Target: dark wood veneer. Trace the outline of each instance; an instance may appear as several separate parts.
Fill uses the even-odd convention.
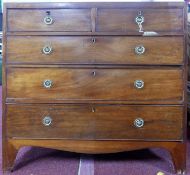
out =
[[[175,65],[183,64],[183,37],[176,36],[174,37],[133,37],[129,36],[125,37],[113,36],[102,37],[98,36],[71,37],[67,36],[27,36],[8,36],[7,39],[7,62],[13,64],[11,63],[24,64],[30,63],[61,64],[135,64],[139,65],[146,64],[150,65],[153,64],[158,65],[177,64]],[[135,48],[140,44],[144,46],[146,50],[144,54],[140,55],[135,55]],[[52,46],[52,53],[48,55],[43,54],[42,50],[44,46]],[[95,39],[95,42],[92,41]]]
[[[54,100],[65,100],[69,101],[82,100],[87,102],[92,100],[97,101],[103,100],[112,101],[136,101],[137,103],[144,102],[154,103],[151,101],[159,101],[161,104],[163,100],[167,102],[173,101],[174,104],[178,102],[183,102],[183,83],[182,79],[183,73],[180,69],[144,69],[86,69],[76,69],[68,68],[70,69],[58,68],[9,68],[7,71],[7,98],[17,99],[18,98],[22,98],[24,103],[31,99],[36,100],[36,102],[43,100],[49,101]],[[134,85],[135,80],[144,80],[144,87],[141,89],[137,89]],[[45,88],[42,83],[46,80],[52,80],[52,88]]]
[[[9,105],[7,108],[7,136],[10,138],[17,138],[56,139],[56,138],[63,139],[90,140],[156,140],[182,140],[182,125],[183,106],[135,106],[117,105],[113,107],[112,105],[92,105],[55,105],[57,106],[49,105]],[[145,125],[143,128],[139,128],[135,127],[134,122],[139,117],[144,119]],[[45,116],[50,116],[52,119],[51,127],[44,126],[42,122]]]
[[[163,31],[182,31],[183,29],[183,10],[181,9],[169,9],[171,10],[165,9],[148,9],[144,8],[134,9],[103,9],[100,8],[97,12],[97,28],[96,26],[97,31],[114,32],[139,31],[135,23],[134,22],[134,18],[138,13],[139,10],[141,10],[144,17],[145,17],[145,21],[143,24],[143,29],[146,31],[152,31],[156,32]]]
[[[91,9],[43,9],[33,10],[29,9],[24,10],[14,9],[13,10],[9,10],[8,15],[8,31],[78,31],[85,32],[92,31],[91,28]],[[52,25],[46,25],[43,21],[46,16],[47,16],[47,12],[49,12],[54,21]]]
[[[28,9],[20,11],[19,9],[13,9],[9,10],[8,17],[8,22],[7,27],[8,31],[54,31],[52,32],[59,31],[79,31],[83,32],[88,31],[92,31],[91,22],[91,9],[53,9],[44,9],[32,10]],[[145,18],[144,30],[153,31],[157,32],[160,31],[183,31],[183,9],[170,9],[169,11],[166,9],[122,9],[117,8],[109,9],[100,8],[96,11],[97,15],[96,22],[96,27],[97,31],[114,32],[138,31],[138,27],[134,22],[136,16],[139,10],[141,10]],[[47,11],[49,12],[54,21],[52,25],[48,26],[42,22],[46,15]]]
[[[13,170],[14,160],[19,149],[23,146],[38,146],[82,153],[110,153],[154,147],[166,148],[171,154],[176,172],[180,174],[184,173],[186,168],[186,111],[187,105],[186,84],[187,74],[186,39],[186,20],[187,10],[185,2],[114,2],[100,3],[96,2],[90,3],[4,3],[3,48],[3,171]],[[140,33],[134,20],[139,10],[143,12],[145,19],[143,26],[144,32]],[[50,41],[54,50],[51,55],[42,55],[41,48]],[[142,55],[135,56],[134,47],[138,44],[146,45],[146,52]],[[42,120],[45,114],[53,116],[53,125],[43,127]],[[146,120],[143,128],[135,128],[133,121],[137,116]],[[55,21],[52,25],[45,25],[43,20],[48,10]],[[136,78],[145,80],[145,85],[143,89],[135,89],[133,83]],[[44,89],[42,83],[45,78],[53,79],[53,86],[49,89]],[[148,32],[151,37],[145,37],[144,33]],[[151,35],[150,31],[156,32]],[[96,42],[92,43],[94,37]]]

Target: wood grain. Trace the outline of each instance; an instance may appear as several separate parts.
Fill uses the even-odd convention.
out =
[[[23,146],[36,146],[50,148],[54,148],[59,150],[63,150],[82,153],[98,154],[107,153],[118,153],[116,152],[135,150],[147,148],[162,148],[167,149],[170,153],[171,154],[174,165],[175,170],[172,172],[177,173],[185,173],[186,167],[186,144],[182,142],[165,142],[167,141],[161,142],[157,142],[133,141],[98,141],[76,140],[53,140],[45,139],[47,140],[27,139],[9,139],[9,144],[13,145],[16,150],[17,148],[17,150]],[[12,164],[12,168],[13,166],[13,161]],[[4,171],[6,170],[5,168]]]
[[[183,93],[182,70],[178,69],[115,69],[85,69],[43,68],[9,68],[7,71],[7,98],[22,98],[23,102],[27,102],[27,99],[32,99],[37,101],[46,100],[47,102],[53,100],[86,100],[86,102],[92,100],[100,100],[115,101],[119,100],[128,101],[135,101],[139,102],[148,101],[151,103],[153,101],[173,101],[175,104],[179,101],[183,102]],[[135,88],[134,83],[137,80],[144,80],[144,88],[140,89]],[[45,88],[42,83],[46,80],[51,80],[52,84],[51,88]]]
[[[132,31],[138,31],[139,29],[138,25],[135,23],[135,19],[138,14],[140,10],[145,19],[145,22],[141,25],[143,25],[143,31],[152,31],[156,32],[163,31],[183,31],[183,10],[181,9],[169,9],[171,10],[165,9],[145,9],[141,8],[143,9],[98,9],[97,16],[97,31],[116,32],[123,31],[121,32]]]
[[[171,154],[176,172],[183,174],[186,168],[186,120],[187,98],[186,90],[187,78],[187,63],[186,42],[187,26],[186,21],[187,3],[183,2],[108,2],[100,3],[96,2],[74,3],[4,3],[3,36],[3,139],[3,170],[6,175],[6,170],[13,170],[17,151],[23,146],[37,146],[81,153],[110,153],[154,147],[166,148]],[[134,19],[140,10],[145,18],[143,25],[144,32],[140,33]],[[146,48],[144,55],[136,56],[133,49],[142,43]],[[134,128],[134,120],[138,117],[145,119],[145,125],[141,128]],[[43,126],[42,120],[45,115],[51,115],[53,122],[49,127]],[[42,54],[42,49],[45,44],[52,44],[53,52],[49,55]],[[144,89],[134,89],[134,83],[135,79],[142,79],[145,83]],[[53,25],[45,25],[43,20],[49,11],[54,20]],[[50,78],[53,82],[52,88],[45,89],[42,82]],[[156,32],[154,37],[143,37],[147,32]],[[93,37],[97,41],[92,43]]]
[[[49,2],[45,3],[41,2],[32,3],[20,3],[8,2],[4,3],[5,8],[10,9],[18,8],[21,9],[21,10],[30,8],[39,9],[39,7],[43,9],[52,8],[58,9],[63,8],[93,8],[91,7],[100,8],[111,8],[109,9],[117,8],[121,9],[122,8],[127,8],[131,9],[132,8],[137,9],[141,8],[160,9],[168,9],[168,10],[172,8],[177,9],[183,9],[186,5],[187,4],[183,1],[176,1],[174,2],[172,1],[168,3],[167,1],[163,2],[165,1],[156,2],[140,1],[142,2],[138,2],[138,4],[133,2],[69,2]]]
[[[167,65],[171,64],[175,65],[183,64],[183,37],[102,37],[98,36],[94,37],[82,36],[78,37],[74,37],[64,36],[66,37],[54,36],[9,36],[7,39],[7,63],[16,64],[22,63],[37,64],[37,63],[44,64],[135,64],[140,65],[144,64]],[[145,53],[141,55],[137,55],[134,48],[140,45],[143,45],[145,48]],[[42,50],[44,46],[52,46],[52,53],[48,55],[43,54]],[[92,39],[95,39],[95,43],[92,42]]]
[[[83,31],[81,32],[88,31],[92,31],[91,26],[91,10],[89,9],[37,9],[39,10],[31,9],[20,10],[18,9],[13,9],[8,11],[8,21],[7,25],[8,31]],[[52,25],[46,25],[44,22],[44,18],[47,16],[46,11],[50,12],[50,16],[52,17],[54,21]]]
[[[51,138],[49,139],[58,138],[64,139],[103,140],[127,140],[125,139],[134,140],[182,140],[182,126],[183,106],[122,106],[80,105],[76,106],[72,105],[47,105],[7,105],[7,137],[26,138]],[[134,124],[135,119],[141,117],[144,121],[144,126],[141,128],[137,128]],[[42,122],[45,116],[50,116],[52,119],[52,124],[49,126],[44,126]]]
[[[90,9],[66,9],[53,9],[26,9],[24,10],[10,9],[8,13],[8,31],[53,31],[84,31],[82,32],[92,31],[91,24],[92,23],[91,18]],[[126,8],[122,9],[118,8],[109,9],[105,8],[98,8],[97,13],[97,28],[96,26],[97,31],[115,32],[122,31],[124,32],[129,31],[138,31],[138,26],[135,22],[135,18],[139,12],[137,11],[142,11],[145,21],[143,27],[145,31],[157,31],[155,32],[164,31],[183,31],[183,9],[156,9],[148,9],[144,8],[138,9],[130,9]],[[46,11],[50,11],[52,16],[55,21],[53,25],[47,25],[42,22],[46,14]],[[96,8],[96,6],[92,6],[92,8]]]

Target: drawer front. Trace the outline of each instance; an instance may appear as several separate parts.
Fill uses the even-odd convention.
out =
[[[9,36],[7,39],[7,63],[29,63],[62,64],[149,64],[147,65],[154,64],[158,65],[161,64],[183,64],[183,37],[61,37],[51,36],[47,37],[39,36]]]
[[[96,26],[97,31],[112,32],[126,32],[139,31],[139,26],[136,22],[136,20],[135,20],[137,16],[142,16],[144,19],[142,23],[142,30],[145,31],[163,32],[176,31],[183,31],[183,9],[98,9],[97,20],[97,28]]]
[[[64,68],[8,68],[7,73],[7,98],[10,99],[19,98],[23,100],[40,100],[103,100],[118,101],[145,102],[150,102],[161,101],[167,103],[167,102],[180,103],[183,101],[183,89],[182,70],[177,68],[175,69],[138,69],[98,69],[82,68],[78,69]]]
[[[67,106],[55,105],[51,106],[43,105],[7,105],[7,129],[8,137],[37,138],[50,138],[77,139],[94,140],[125,139],[134,139],[159,140],[182,140],[182,123],[183,107],[177,106],[174,107],[170,106],[117,106]]]
[[[54,31],[52,32],[59,31],[76,31],[80,32],[91,31],[91,10],[89,9],[37,9],[39,10],[32,9],[34,10],[26,9],[22,10],[18,9],[12,9],[8,11],[8,23],[7,25],[8,31]]]

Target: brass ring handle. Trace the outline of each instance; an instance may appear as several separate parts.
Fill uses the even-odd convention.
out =
[[[135,22],[138,24],[142,24],[144,21],[144,16],[140,15],[137,15],[135,19]]]
[[[46,55],[48,55],[52,53],[53,51],[52,47],[48,45],[46,46],[44,46],[42,50],[42,52]]]
[[[144,54],[146,49],[145,48],[143,45],[139,45],[135,47],[135,52],[137,55],[141,55]]]
[[[134,85],[137,89],[142,89],[144,86],[144,81],[142,80],[135,80]]]
[[[54,21],[53,18],[49,15],[44,18],[44,22],[46,25],[50,25],[53,24]]]
[[[139,28],[139,32],[143,32],[143,28],[142,24],[143,24],[145,20],[144,16],[143,16],[141,11],[139,11],[137,16],[135,17],[135,21],[137,24]]]
[[[42,122],[44,126],[50,126],[52,123],[52,118],[50,116],[46,116],[44,117]]]
[[[139,118],[135,119],[134,123],[135,127],[140,128],[144,126],[144,120],[142,118]]]
[[[44,80],[43,85],[45,88],[51,88],[53,84],[54,83],[50,80]]]

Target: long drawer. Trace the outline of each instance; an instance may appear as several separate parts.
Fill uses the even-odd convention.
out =
[[[97,8],[94,13],[94,10],[90,8],[82,8],[78,9],[72,8],[64,8],[56,9],[49,8],[45,9],[26,9],[22,10],[18,9],[9,9],[8,14],[8,20],[7,25],[8,31],[18,31],[16,32],[25,31],[50,31],[54,32],[56,31],[77,32],[75,31],[84,32],[91,32],[93,24],[94,23],[97,32],[138,32],[139,27],[135,19],[140,16],[139,20],[142,20],[143,30],[146,31],[153,31],[157,32],[164,31],[162,32],[179,31],[183,32],[183,9],[178,9],[174,8],[168,9],[150,9],[144,8],[140,9],[128,8]]]
[[[16,98],[24,100],[33,100],[39,102],[42,100],[58,100],[83,100],[98,101],[102,100],[107,101],[126,101],[140,103],[146,102],[153,103],[182,103],[183,101],[183,71],[178,68],[156,68],[152,69],[134,68],[123,69],[89,68],[79,68],[75,69],[71,68],[58,68],[54,67],[48,68],[15,68],[7,68],[7,98],[12,99]]]
[[[104,105],[73,105],[69,106],[57,105],[53,105],[7,105],[7,133],[8,137],[33,138],[47,138],[54,139],[52,138],[71,139],[98,140],[121,139],[125,140],[129,139],[136,140],[142,139],[149,140],[182,140],[183,112],[183,106],[124,106],[110,105],[112,106]]]
[[[161,65],[172,64],[176,65],[182,64],[184,59],[183,50],[184,50],[183,43],[183,37],[97,37],[90,37],[86,36],[82,37],[54,36],[8,36],[7,39],[7,63],[22,63],[61,64],[143,64],[152,65],[150,64]]]

